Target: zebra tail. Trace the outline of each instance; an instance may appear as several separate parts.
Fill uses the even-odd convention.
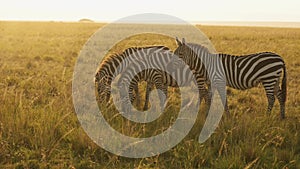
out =
[[[286,73],[286,66],[284,63],[283,70],[283,77],[282,81],[281,88],[282,93],[283,101],[286,102],[287,89],[286,80],[287,79],[286,76],[287,76]]]

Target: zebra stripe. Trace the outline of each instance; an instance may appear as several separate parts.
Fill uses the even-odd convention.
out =
[[[196,81],[200,96],[200,103],[202,98],[207,99],[207,90],[204,85],[205,85],[204,79],[198,76],[194,76],[193,71],[192,73],[188,66],[177,69],[169,74],[165,71],[168,69],[167,66],[173,59],[173,52],[165,50],[160,52],[154,53],[140,60],[129,65],[127,69],[123,72],[118,82],[119,88],[123,88],[120,91],[121,98],[122,96],[123,105],[129,105],[129,98],[125,95],[127,90],[124,86],[128,87],[129,96],[133,94],[130,94],[133,90],[135,86],[137,86],[139,81],[143,80],[147,81],[147,84],[154,85],[164,93],[167,98],[167,87],[181,87],[189,85],[192,81],[194,77]],[[146,99],[145,103],[144,110],[146,109],[149,101],[149,94],[151,87],[147,87],[146,95]],[[164,104],[164,100],[161,99],[161,106],[165,105]],[[128,107],[124,110],[128,111]],[[131,103],[133,98],[130,99]]]
[[[215,75],[221,79],[211,82],[212,85],[222,81],[222,76],[225,77],[226,85],[240,90],[245,90],[256,86],[260,83],[262,83],[266,92],[268,103],[268,107],[267,112],[270,113],[273,107],[275,99],[274,94],[280,102],[280,108],[281,118],[285,118],[286,87],[286,66],[281,56],[271,52],[265,52],[247,55],[237,56],[225,54],[214,54],[209,52],[208,49],[198,44],[194,44],[190,43],[186,44],[184,40],[181,43],[177,38],[176,40],[179,46],[174,53],[186,63],[190,66],[190,68],[202,76],[207,79],[213,79]],[[283,76],[280,89],[279,85],[279,80],[283,72]],[[200,63],[204,63],[205,68],[196,65]],[[225,110],[228,111],[227,100],[225,103]],[[219,92],[222,90],[222,87],[216,86]]]
[[[123,52],[120,54],[116,54],[104,59],[96,72],[94,82],[95,82],[97,91],[100,101],[104,101],[108,102],[110,98],[111,92],[111,85],[115,72],[121,72],[132,62],[136,59],[141,59],[152,53],[166,50],[170,49],[164,46],[151,46],[149,47],[132,47],[127,49]],[[136,86],[135,91],[136,95],[138,95],[138,89]],[[128,57],[128,56],[132,56],[133,57]],[[129,58],[130,59],[125,59],[125,58]]]

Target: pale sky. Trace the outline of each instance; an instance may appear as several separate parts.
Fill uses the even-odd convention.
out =
[[[76,0],[50,0],[46,1],[40,0],[0,0],[0,20],[22,20],[45,21],[77,21],[83,18],[88,18],[97,21],[113,21],[131,15],[143,13],[159,13],[171,15],[185,20],[189,22],[204,21],[267,21],[274,22],[278,21],[289,22],[300,22],[300,0],[216,0],[182,0],[178,1],[174,0],[107,0],[103,1],[99,0],[84,0],[80,1]]]

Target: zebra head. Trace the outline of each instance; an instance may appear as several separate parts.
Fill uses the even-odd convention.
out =
[[[182,60],[184,62],[180,64],[182,64],[184,63],[189,66],[191,70],[199,70],[199,69],[203,70],[203,68],[209,65],[211,61],[209,60],[213,57],[209,57],[214,54],[210,52],[208,48],[200,44],[192,43],[186,43],[184,37],[183,40],[180,42],[177,37],[176,40],[176,41],[178,45],[177,49],[175,49],[174,54],[176,56]],[[176,67],[176,63],[175,61],[175,65]]]
[[[181,42],[178,38],[176,38],[176,42],[178,46],[176,50],[174,51],[174,55],[175,55],[181,59],[184,63],[181,64],[186,64],[190,66],[191,69],[193,69],[194,61],[196,57],[197,59],[197,54],[195,50],[189,45],[191,44],[186,43],[184,37]]]
[[[130,110],[131,104],[129,96],[128,90],[130,83],[128,80],[122,77],[120,77],[117,83],[118,88],[120,92],[119,91],[120,95],[120,101],[119,99],[121,106],[120,104],[121,108],[121,112],[126,113],[128,113]]]
[[[183,37],[182,41],[178,40],[177,36],[176,38],[176,42],[178,46],[176,50],[175,50],[171,61],[168,63],[167,68],[169,70],[172,72],[173,72],[177,69],[183,69],[186,65],[190,66],[190,62],[192,62],[192,60],[190,56],[191,53],[193,53],[190,47],[186,43],[184,38]]]

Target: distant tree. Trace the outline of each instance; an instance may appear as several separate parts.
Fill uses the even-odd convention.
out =
[[[95,22],[93,20],[84,18],[82,19],[80,19],[79,22],[90,22],[88,23]]]

